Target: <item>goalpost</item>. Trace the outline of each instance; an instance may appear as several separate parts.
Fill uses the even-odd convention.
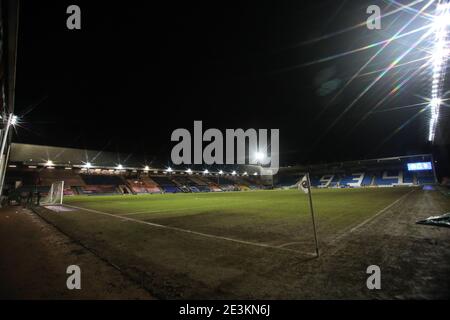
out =
[[[42,199],[41,204],[44,205],[59,205],[63,203],[64,187],[64,181],[53,182],[52,184],[49,191],[48,195]]]

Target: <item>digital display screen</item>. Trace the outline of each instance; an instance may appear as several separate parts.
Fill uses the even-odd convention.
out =
[[[417,171],[428,170],[432,170],[432,166],[431,162],[419,162],[415,163],[409,163],[407,164],[408,168],[408,171]]]

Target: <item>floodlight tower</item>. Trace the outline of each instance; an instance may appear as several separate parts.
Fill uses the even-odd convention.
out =
[[[10,149],[10,145],[9,145],[5,155],[5,153],[6,145],[10,143],[10,137],[9,135],[11,126],[15,126],[17,123],[17,116],[11,113],[7,119],[4,129],[2,131],[0,154],[0,196],[2,195],[3,189],[3,185],[6,172],[7,163],[9,156]]]
[[[434,41],[431,55],[432,75],[432,79],[431,96],[429,106],[431,114],[429,125],[429,135],[428,139],[430,142],[434,142],[436,130],[439,119],[439,113],[442,100],[442,89],[445,78],[448,57],[450,50],[449,40],[450,26],[450,0],[440,0],[437,5],[435,16],[433,18],[432,26],[434,33]]]
[[[10,147],[10,140],[9,129],[11,125],[15,125],[18,118],[14,116],[15,96],[16,69],[18,34],[19,6],[19,1],[7,0],[0,2],[0,12],[2,12],[2,19],[0,19],[0,27],[2,30],[2,54],[0,57],[0,63],[2,66],[2,71],[0,75],[0,89],[3,95],[2,103],[0,106],[0,117],[3,126],[0,129],[1,143],[0,166],[0,196],[2,196],[4,179],[6,170]]]

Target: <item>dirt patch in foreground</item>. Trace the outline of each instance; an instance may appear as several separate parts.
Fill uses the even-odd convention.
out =
[[[26,209],[20,207],[0,208],[0,299],[153,299],[150,294],[126,278],[117,270],[81,246],[75,243],[57,230]],[[66,286],[67,277],[66,270],[69,265],[78,265],[81,269],[81,290],[69,290]]]

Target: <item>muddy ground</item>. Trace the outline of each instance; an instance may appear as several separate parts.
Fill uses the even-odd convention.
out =
[[[0,299],[152,299],[151,295],[134,283],[130,281],[117,270],[100,259],[93,254],[58,231],[29,210],[20,207],[1,208],[0,215]],[[69,264],[79,265],[82,271],[81,290],[68,290],[66,284],[67,276],[66,269]]]
[[[352,226],[346,232],[323,244],[321,257],[317,259],[299,259],[295,256],[278,254],[276,259],[268,260],[266,251],[260,250],[229,260],[217,260],[215,265],[210,265],[212,275],[219,275],[210,279],[204,276],[200,281],[188,272],[189,265],[185,266],[183,273],[178,273],[170,266],[151,264],[153,257],[142,257],[142,252],[133,253],[128,249],[118,256],[121,246],[112,247],[115,241],[106,242],[102,237],[122,241],[117,233],[107,234],[107,229],[99,233],[98,221],[81,220],[86,224],[78,226],[90,248],[100,248],[99,253],[121,266],[135,259],[147,259],[149,263],[142,266],[155,275],[152,285],[159,298],[183,298],[318,299],[448,299],[450,295],[450,229],[414,224],[417,220],[450,211],[450,199],[435,191],[424,191],[416,189],[387,209],[359,226]],[[116,298],[143,299],[152,297],[109,265],[67,238],[28,210],[14,208],[0,211],[0,298]],[[78,264],[86,271],[82,280],[88,284],[80,291],[68,291],[65,286],[66,276],[65,269],[69,263]],[[366,285],[367,274],[366,270],[369,265],[378,265],[381,270],[381,290],[369,290]],[[233,278],[225,277],[217,270],[223,270],[224,261],[228,261],[226,266],[240,271]],[[166,281],[158,281],[164,275],[178,279],[175,288]],[[267,262],[246,265],[238,260],[245,257],[255,261]],[[111,220],[111,224],[123,229],[122,221]],[[81,223],[77,219],[62,226],[70,230],[73,223]],[[179,256],[181,260],[194,261],[192,257]],[[51,213],[40,212],[49,217],[59,217]],[[146,236],[152,238],[149,229]],[[272,260],[277,263],[266,264]]]

